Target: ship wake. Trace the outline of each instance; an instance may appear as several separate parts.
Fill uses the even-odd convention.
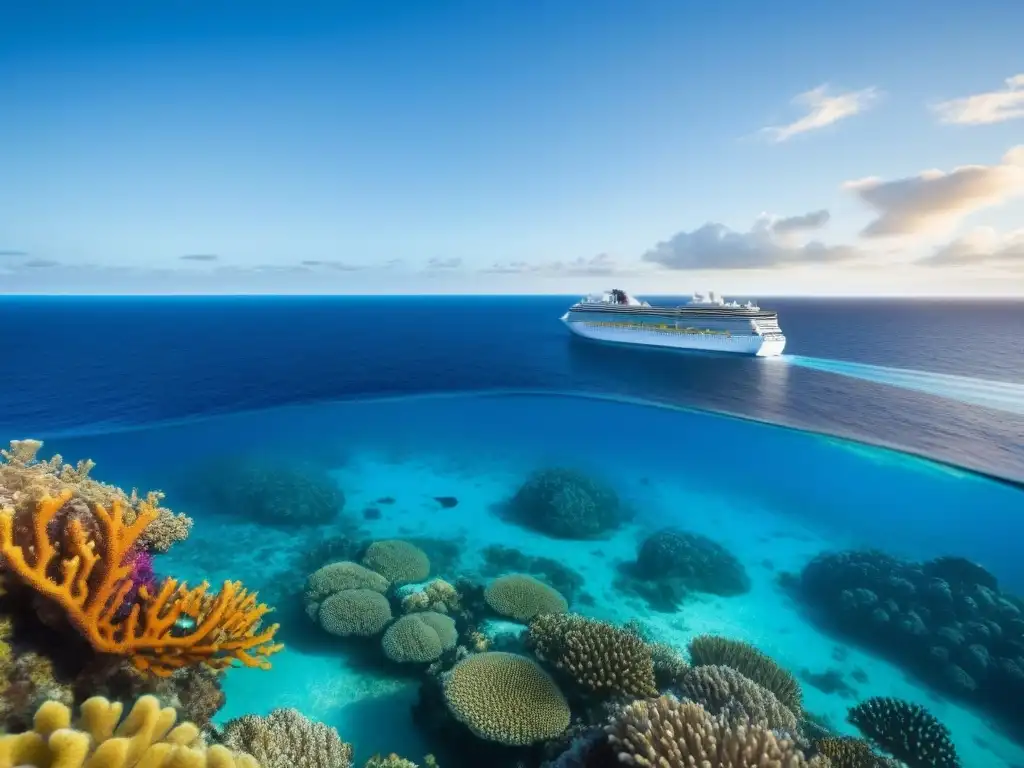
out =
[[[794,366],[811,369],[925,393],[971,405],[975,405],[1024,416],[1024,384],[970,377],[844,361],[791,355],[783,355],[781,359]]]

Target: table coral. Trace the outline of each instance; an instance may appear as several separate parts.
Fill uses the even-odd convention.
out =
[[[220,594],[208,594],[207,582],[193,589],[167,578],[156,595],[144,588],[139,591],[139,599],[122,622],[118,614],[132,587],[130,563],[126,564],[126,556],[159,512],[143,502],[133,523],[125,524],[117,498],[109,511],[96,502],[92,509],[103,535],[89,537],[78,520],[70,522],[71,552],[59,553],[48,533],[48,525],[72,494],[66,490],[56,498],[46,496],[38,502],[33,519],[31,544],[16,543],[13,509],[0,512],[0,551],[8,568],[36,592],[57,602],[69,620],[97,651],[128,657],[137,669],[163,677],[178,669],[199,664],[221,669],[238,660],[246,666],[269,668],[267,657],[283,647],[272,642],[278,625],[261,628],[262,617],[270,610],[237,582],[225,582]],[[195,628],[182,632],[178,619],[192,619]]]

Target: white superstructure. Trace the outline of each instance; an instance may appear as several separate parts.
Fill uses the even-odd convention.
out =
[[[587,296],[572,306],[561,319],[574,334],[590,339],[627,344],[771,357],[782,354],[786,339],[779,326],[777,312],[760,309],[755,303],[728,302],[711,292],[706,295],[697,292],[689,302],[676,307],[655,307],[620,290],[614,289],[603,294]]]

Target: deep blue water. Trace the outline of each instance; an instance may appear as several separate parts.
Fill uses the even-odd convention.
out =
[[[788,340],[786,360],[761,360],[614,348],[571,339],[557,319],[573,297],[24,298],[0,300],[0,350],[7,374],[0,395],[0,434],[5,436],[83,434],[296,403],[454,391],[526,390],[587,392],[710,409],[902,448],[1003,477],[1024,478],[1024,302],[849,300],[778,300],[761,303],[778,309]]]

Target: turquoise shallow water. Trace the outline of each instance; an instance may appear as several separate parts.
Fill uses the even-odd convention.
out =
[[[445,753],[411,718],[419,674],[382,666],[369,647],[325,634],[304,615],[300,604],[308,554],[327,538],[357,526],[368,538],[413,537],[445,540],[454,553],[442,575],[487,577],[485,549],[496,543],[564,563],[583,579],[572,610],[617,622],[640,620],[655,638],[680,648],[700,632],[720,633],[752,642],[802,677],[807,709],[848,733],[844,711],[856,701],[879,694],[922,703],[949,726],[965,765],[1000,767],[1024,763],[1024,750],[1009,740],[1005,723],[947,690],[937,690],[906,665],[867,643],[858,644],[813,616],[791,592],[792,580],[817,553],[838,549],[877,549],[915,561],[953,554],[976,561],[996,577],[1002,590],[1024,595],[1024,564],[1020,563],[1018,526],[1024,512],[1024,493],[1017,487],[918,458],[831,438],[704,413],[581,397],[512,394],[428,397],[297,406],[214,418],[173,426],[50,441],[45,446],[71,459],[88,456],[97,461],[96,477],[128,487],[164,489],[168,504],[196,520],[190,538],[156,559],[157,571],[195,580],[240,579],[276,607],[286,649],[273,658],[273,670],[231,670],[224,683],[228,699],[217,720],[290,705],[337,728],[364,759],[374,752]],[[198,491],[197,472],[218,459],[252,457],[285,463],[302,460],[327,470],[347,497],[341,519],[313,527],[268,526],[215,507]],[[659,610],[615,583],[619,565],[633,559],[644,536],[667,524],[710,537],[731,551],[750,575],[750,591],[733,597],[697,595],[674,610]],[[569,465],[603,479],[636,511],[632,521],[609,538],[593,541],[555,540],[502,519],[498,508],[536,468]],[[455,506],[441,505],[435,497],[455,497]]]

